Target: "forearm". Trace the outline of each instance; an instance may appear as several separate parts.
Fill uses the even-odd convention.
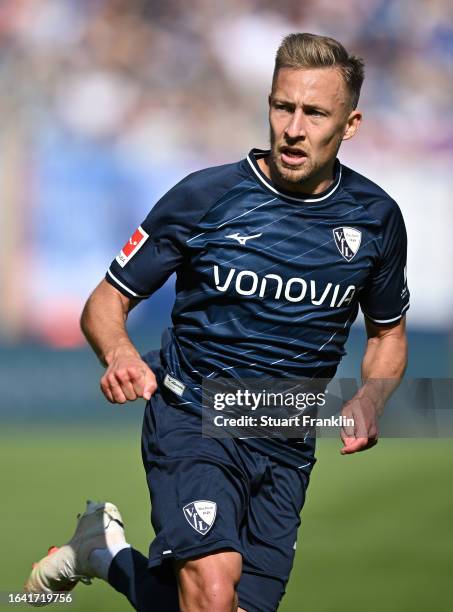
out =
[[[128,401],[133,401],[140,397],[149,400],[157,387],[155,376],[149,367],[142,359],[127,334],[126,323],[128,312],[139,302],[128,299],[104,280],[103,280],[94,291],[87,302],[81,317],[81,328],[90,344],[102,363],[106,366],[106,371],[102,377],[100,383],[101,389],[108,401],[122,404]]]
[[[128,353],[138,356],[138,352],[130,340],[126,329],[127,307],[117,291],[105,286],[104,281],[95,290],[88,300],[81,316],[81,328],[88,341],[103,365],[108,366],[118,353]]]
[[[366,351],[362,363],[362,380],[363,384],[358,394],[359,398],[366,397],[373,401],[377,408],[379,414],[381,414],[385,404],[402,379],[407,363],[407,341],[405,336],[388,335],[381,338],[369,338]]]
[[[405,370],[407,359],[407,342],[405,332],[405,322],[404,317],[398,324],[392,327],[379,327],[366,320],[368,339],[367,347],[362,362],[362,386],[354,397],[343,406],[342,415],[352,419],[353,425],[342,426],[341,437],[344,445],[340,452],[345,455],[368,449],[372,447],[377,443],[378,435],[377,419],[382,413],[385,405],[390,396],[399,384]]]
[[[381,378],[401,380],[407,364],[407,341],[406,336],[397,336],[389,335],[382,338],[375,338],[373,337],[368,339],[366,351],[362,363],[362,380]]]

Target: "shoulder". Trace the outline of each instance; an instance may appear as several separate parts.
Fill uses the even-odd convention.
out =
[[[190,231],[199,221],[221,198],[245,179],[247,175],[244,170],[244,160],[239,162],[207,168],[189,174],[166,193],[153,207],[142,225],[148,233],[152,232],[156,236],[165,231],[163,228],[185,234]]]
[[[342,165],[342,187],[353,199],[367,211],[370,216],[384,224],[390,218],[397,218],[402,220],[402,215],[399,207],[397,203],[384,189],[368,178],[346,166]]]
[[[198,198],[209,201],[215,201],[225,193],[234,187],[248,176],[244,167],[244,159],[238,162],[205,168],[194,172],[190,174],[183,179],[168,192],[174,196],[178,195],[186,198],[188,196]]]

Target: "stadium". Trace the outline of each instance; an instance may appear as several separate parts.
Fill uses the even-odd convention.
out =
[[[4,123],[0,131],[1,169],[1,271],[0,346],[2,491],[2,602],[7,608],[9,593],[21,593],[33,562],[68,540],[87,499],[116,502],[126,523],[128,542],[145,554],[153,535],[140,443],[144,401],[111,406],[98,388],[103,369],[83,337],[79,323],[83,305],[121,247],[158,200],[173,185],[191,172],[244,158],[252,147],[268,147],[267,102],[275,52],[285,34],[297,31],[333,36],[366,60],[366,76],[359,104],[365,116],[357,138],[342,145],[340,161],[380,184],[399,203],[408,233],[408,278],[412,303],[406,319],[410,354],[405,379],[449,380],[452,376],[452,207],[453,109],[451,103],[453,12],[448,0],[305,1],[232,0],[210,1],[99,0],[84,3],[67,0],[5,0],[0,7],[0,77]],[[299,533],[294,567],[279,611],[417,612],[428,608],[449,611],[453,592],[451,580],[453,494],[449,485],[453,455],[451,422],[443,414],[426,418],[426,398],[420,393],[414,403],[402,392],[388,409],[398,413],[375,449],[349,457],[341,457],[339,437],[321,436]],[[162,333],[169,325],[175,290],[174,277],[129,315],[130,337],[141,352],[159,348]],[[75,588],[71,610],[120,612],[131,609],[126,599],[101,580]],[[360,314],[351,331],[336,379],[358,379],[365,342],[364,318]],[[267,282],[252,271],[242,286],[235,276],[230,285],[242,292],[256,278],[256,294]],[[228,270],[217,270],[217,287],[224,287]],[[316,298],[326,290],[324,284],[316,289]],[[299,301],[310,302],[309,292]]]

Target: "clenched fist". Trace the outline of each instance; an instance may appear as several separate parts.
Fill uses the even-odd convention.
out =
[[[157,387],[156,379],[153,372],[137,353],[131,352],[122,352],[112,356],[108,361],[108,367],[100,382],[100,386],[103,393],[109,402],[122,404],[128,401],[134,401],[139,398],[143,398],[149,400]]]
[[[342,410],[342,416],[351,419],[354,425],[349,426],[343,425],[340,436],[343,443],[343,447],[340,451],[342,455],[351,454],[369,449],[376,445],[378,441],[378,425],[377,420],[380,412],[375,401],[365,396],[361,397],[357,396],[345,404]]]

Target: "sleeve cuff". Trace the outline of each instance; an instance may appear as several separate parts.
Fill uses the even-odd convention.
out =
[[[404,316],[405,312],[409,309],[410,303],[408,302],[402,309],[401,313],[397,316],[388,318],[378,318],[374,318],[374,317],[370,315],[362,309],[362,311],[366,318],[367,318],[374,323],[379,324],[386,324],[393,323],[398,321]]]
[[[108,282],[124,295],[129,298],[132,297],[138,299],[145,299],[149,297],[149,295],[144,295],[136,293],[134,290],[127,286],[124,282],[119,279],[112,273],[110,269],[108,269],[105,277]]]

